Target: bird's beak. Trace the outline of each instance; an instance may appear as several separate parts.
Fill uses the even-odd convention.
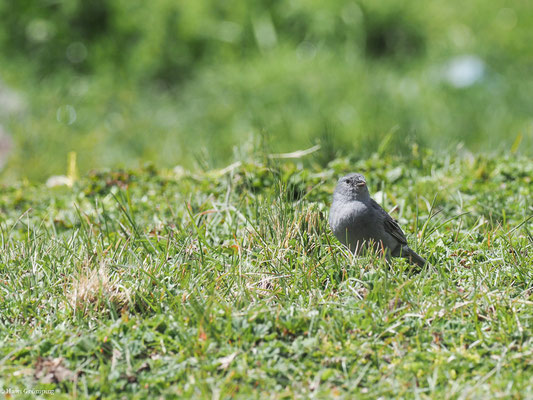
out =
[[[364,181],[358,181],[356,184],[356,186],[360,187],[364,187],[366,184],[366,182]]]

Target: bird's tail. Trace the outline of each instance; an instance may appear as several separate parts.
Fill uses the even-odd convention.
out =
[[[421,266],[419,267],[424,267],[427,263],[427,261],[410,248],[408,246],[404,246],[402,249],[402,254],[401,256],[407,259],[411,264]]]

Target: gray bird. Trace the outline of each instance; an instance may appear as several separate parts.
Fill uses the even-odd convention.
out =
[[[411,264],[415,264],[422,267],[426,264],[426,260],[420,256],[409,247],[404,233],[396,221],[376,202],[370,196],[364,176],[355,172],[339,179],[333,195],[333,202],[330,210],[329,221],[331,229],[338,240],[349,248],[353,253],[358,254],[362,250],[370,246],[379,251],[385,251],[386,256],[402,257],[407,259]]]

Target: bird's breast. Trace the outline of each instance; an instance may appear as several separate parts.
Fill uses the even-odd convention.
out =
[[[352,202],[341,205],[343,207],[333,207],[330,217],[330,224],[333,232],[338,239],[344,244],[351,243],[355,241],[362,241],[370,239],[367,235],[374,230],[370,210],[365,204],[358,202]]]

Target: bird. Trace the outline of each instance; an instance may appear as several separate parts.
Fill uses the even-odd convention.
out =
[[[389,256],[406,258],[409,263],[422,267],[427,264],[426,260],[409,247],[404,233],[398,224],[370,195],[365,177],[358,173],[352,173],[339,178],[333,195],[333,199],[329,215],[329,223],[332,231],[338,240],[357,256],[365,249],[372,248],[382,253],[389,259]]]

